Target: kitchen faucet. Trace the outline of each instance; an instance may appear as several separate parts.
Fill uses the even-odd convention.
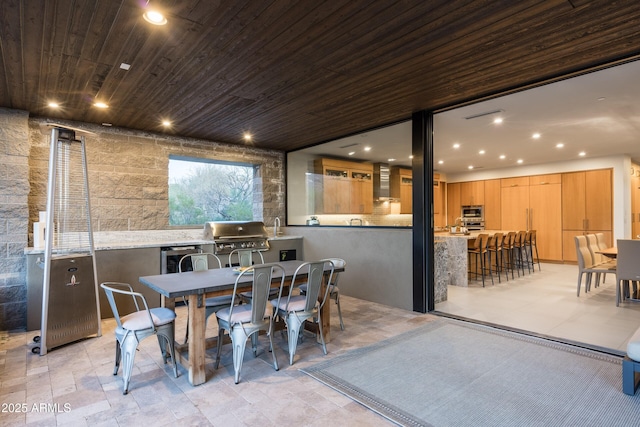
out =
[[[279,217],[276,217],[274,221],[274,238],[278,236],[278,230],[281,225]]]

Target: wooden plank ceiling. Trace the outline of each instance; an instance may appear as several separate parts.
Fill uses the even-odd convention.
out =
[[[291,150],[409,118],[412,112],[424,109],[438,109],[640,54],[640,4],[637,0],[619,1],[551,0],[490,1],[450,0],[363,1],[345,0],[316,1],[250,0],[150,0],[166,12],[169,24],[161,27],[152,26],[142,19],[145,0],[1,0],[0,5],[0,106],[28,111],[34,115],[196,137],[219,142],[242,143],[242,132],[252,132],[255,147]],[[106,111],[92,107],[93,100],[103,100],[111,106]],[[159,122],[165,118],[175,123],[171,129],[163,130]],[[62,104],[58,112],[46,106],[51,99]],[[128,72],[120,68],[121,62],[132,65]]]

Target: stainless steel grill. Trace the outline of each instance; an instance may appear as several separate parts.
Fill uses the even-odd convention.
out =
[[[264,251],[269,250],[268,235],[264,223],[260,221],[248,221],[244,222],[238,221],[229,221],[225,222],[207,222],[204,229],[205,239],[214,241],[214,253],[217,255],[226,255],[235,249],[255,249]]]

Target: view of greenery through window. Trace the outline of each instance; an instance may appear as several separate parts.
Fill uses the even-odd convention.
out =
[[[252,205],[253,199],[253,170],[251,166],[224,163],[215,163],[210,161],[198,160],[169,159],[169,225],[200,225],[208,221],[244,221],[253,219]]]

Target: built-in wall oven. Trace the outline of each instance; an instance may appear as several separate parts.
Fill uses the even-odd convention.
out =
[[[481,231],[485,229],[485,225],[483,207],[482,205],[468,205],[466,206],[462,206],[461,212],[462,224],[467,230],[472,231]]]

